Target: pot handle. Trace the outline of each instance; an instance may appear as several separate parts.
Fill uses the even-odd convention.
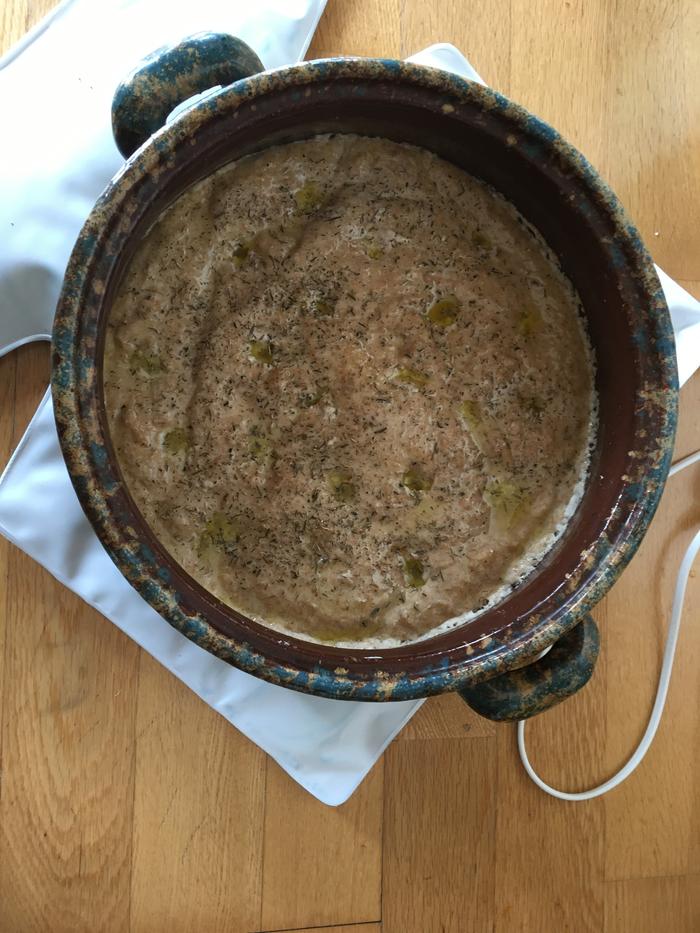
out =
[[[112,102],[112,127],[116,145],[126,159],[153,134],[164,125],[168,116],[176,106],[191,97],[218,85],[224,86],[264,70],[264,65],[252,49],[241,40],[225,33],[199,33],[172,45],[161,47],[142,60],[136,67],[117,87]]]
[[[542,658],[524,667],[501,674],[487,681],[458,690],[463,700],[482,717],[497,721],[518,721],[529,718],[550,708],[580,690],[590,680],[599,653],[600,639],[598,628],[590,615],[586,614],[576,626],[558,640]]]

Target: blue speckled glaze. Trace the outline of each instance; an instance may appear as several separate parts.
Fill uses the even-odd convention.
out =
[[[228,85],[250,74],[263,71],[264,65],[248,45],[237,38],[222,33],[203,33],[191,37],[175,45],[162,47],[154,52],[120,83],[114,95],[112,107],[112,123],[115,140],[121,153],[127,158],[163,126],[168,115],[177,105],[189,97],[218,85]]]
[[[80,501],[108,553],[135,588],[179,631],[220,658],[271,682],[324,697],[377,701],[409,699],[454,690],[469,690],[474,706],[489,716],[486,693],[479,699],[476,686],[528,662],[575,628],[612,585],[635,552],[654,514],[669,468],[676,426],[677,378],[672,325],[654,267],[636,231],[617,200],[584,157],[564,141],[553,128],[494,91],[437,70],[390,60],[332,59],[247,77],[203,100],[141,146],[101,196],[80,235],[68,268],[54,326],[52,390],[61,446]],[[349,100],[359,107],[390,107],[399,99],[418,103],[436,119],[500,134],[520,155],[572,193],[571,215],[600,230],[605,269],[626,290],[621,305],[629,332],[629,346],[619,350],[633,357],[634,385],[628,404],[631,438],[618,453],[620,468],[606,493],[611,507],[571,544],[498,608],[445,635],[391,650],[344,649],[303,642],[249,621],[205,592],[174,563],[150,533],[129,498],[111,451],[101,393],[101,338],[119,258],[138,233],[141,218],[180,171],[196,171],[237,134],[255,140],[288,111],[333,103],[340,131]],[[117,122],[140,134],[152,132],[159,113],[181,94],[167,88],[178,72],[177,56],[163,62],[155,60],[129,77],[116,99]],[[595,662],[589,626],[587,644],[572,636],[561,664],[580,661],[585,672]],[[500,708],[517,709],[523,678],[492,682],[490,696],[500,695]],[[547,707],[564,689],[541,690],[543,674],[531,694],[527,715]],[[194,53],[188,58],[187,91],[194,93],[190,79],[202,66]],[[594,490],[583,499],[582,513],[593,512],[602,492]],[[154,87],[164,89],[166,105],[147,100]],[[552,665],[529,670],[530,687],[544,669],[554,678]]]
[[[471,708],[484,717],[496,721],[521,721],[546,710],[581,689],[591,679],[600,648],[600,636],[595,622],[590,615],[585,615],[577,625],[558,640],[542,659],[519,669],[502,673],[484,682],[464,687],[459,690],[460,695]]]

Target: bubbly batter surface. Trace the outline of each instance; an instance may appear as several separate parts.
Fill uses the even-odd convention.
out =
[[[312,640],[345,644],[398,644],[460,621],[500,598],[539,561],[560,533],[581,494],[594,422],[593,363],[574,292],[538,235],[506,200],[459,169],[426,151],[380,139],[338,135],[274,147],[225,167],[181,195],[146,235],[122,281],[109,321],[105,353],[105,394],[113,442],[128,489],[154,532],[182,566],[216,596],[252,618]]]

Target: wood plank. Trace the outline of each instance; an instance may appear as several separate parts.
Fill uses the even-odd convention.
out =
[[[461,739],[495,735],[498,726],[475,713],[454,693],[429,698],[412,718],[396,740],[403,741],[421,739],[446,738]]]
[[[408,2],[404,4],[402,12],[400,56],[405,57],[411,55],[432,44],[446,42],[452,43],[462,51],[485,81],[498,90],[509,94],[511,76],[510,53],[511,23],[511,0],[491,0],[486,16],[483,3],[478,0],[433,0],[429,3]]]
[[[510,94],[514,99],[551,124],[586,155],[601,171],[605,172],[605,123],[609,91],[600,77],[605,72],[608,50],[606,15],[609,0],[573,0],[564,4],[559,0],[542,0],[534,5],[528,0],[513,0],[511,12],[511,61],[512,75]]]
[[[700,877],[684,876],[626,880],[606,883],[605,933],[624,933],[629,930],[638,933],[659,933],[667,930],[676,933],[696,933],[700,928]]]
[[[383,858],[382,927],[385,933],[461,933],[491,929],[494,916],[496,785],[496,759],[494,741],[490,738],[476,738],[468,742],[443,739],[394,743],[385,755],[385,805]]]
[[[307,59],[347,55],[357,55],[377,57],[395,56],[400,54],[401,39],[400,34],[400,18],[401,0],[344,0],[337,2],[329,1],[307,54]]]
[[[16,363],[15,354],[0,358],[0,473],[9,459],[12,444],[14,420],[14,398]],[[5,635],[7,630],[7,615],[9,611],[9,597],[8,592],[10,543],[0,535],[0,736],[0,764],[2,760],[3,687]]]
[[[0,900],[3,929],[75,931],[128,930],[133,755],[132,748],[138,650],[132,642],[15,548],[10,550],[7,597],[3,731],[2,792],[0,799]],[[16,445],[47,383],[48,349],[45,345],[23,347],[17,354],[14,439]]]
[[[311,927],[303,929],[295,928],[282,931],[269,931],[269,933],[381,933],[382,927],[381,923],[366,922],[366,923],[343,925],[336,925],[325,927]]]
[[[700,611],[700,567],[696,566],[688,585],[682,630],[664,718],[646,760],[628,781],[606,799],[607,845],[606,878],[615,879],[684,873],[690,867],[691,819],[698,800],[697,768],[700,757],[700,736],[697,704],[688,699],[700,695],[700,628],[694,623]],[[655,693],[677,572],[683,552],[700,523],[700,507],[697,494],[700,482],[699,467],[691,468],[671,479],[650,532],[638,554],[608,598],[613,624],[608,651],[609,690],[606,771],[614,771],[626,760],[644,731]],[[677,449],[680,456],[700,447],[700,377],[696,376],[683,389]],[[634,818],[642,812],[645,819]]]
[[[7,617],[2,796],[0,803],[0,900],[4,930],[128,931],[133,765],[132,745],[138,653],[133,643],[16,549],[11,553],[8,595],[11,608]]]
[[[56,5],[57,0],[12,0],[12,2],[3,3],[0,7],[0,55],[13,45],[37,22]]]
[[[700,279],[687,279],[679,278],[675,280],[687,291],[694,297],[700,301]]]
[[[696,780],[692,787],[693,801],[689,832],[688,871],[695,875],[700,875],[700,786]],[[684,456],[693,452],[700,444],[697,435],[688,436],[692,433],[684,431],[675,447],[679,456]],[[694,754],[690,757],[695,763],[696,773],[700,760],[700,715],[695,721]],[[683,287],[696,297],[700,297],[700,280],[686,280],[681,283]],[[691,577],[697,589],[697,580],[700,575],[700,568],[696,565],[691,572]],[[696,623],[686,614],[684,621],[684,627],[698,628]],[[698,10],[697,23],[698,27],[696,31],[700,36],[700,10]],[[700,381],[700,377],[696,374],[693,378],[692,382]],[[700,80],[700,66],[696,71]]]
[[[264,930],[291,927],[310,927],[378,920],[381,916],[381,880],[383,763],[378,763],[349,801],[337,808],[325,808],[293,782],[273,761],[268,766],[266,802],[262,910],[261,926]]]
[[[700,56],[697,51],[700,46],[700,4],[691,0],[686,0],[681,6],[682,24],[681,41],[684,53],[684,70],[685,82],[683,90],[688,108],[688,124],[691,134],[696,133],[700,120]],[[686,212],[697,215],[697,206],[700,200],[700,148],[697,144],[697,134],[688,146],[683,137],[680,141],[682,147],[677,151],[687,166],[695,209]],[[696,251],[687,250],[683,255],[683,263],[679,268],[679,274],[700,281],[700,262]],[[700,296],[700,289],[696,288],[695,297]]]
[[[697,56],[697,4],[690,0],[619,0],[608,8],[608,58],[605,83],[610,92],[606,115],[607,178],[628,210],[661,267],[672,277],[700,278],[700,233],[696,211],[691,208],[700,198],[700,153],[692,138],[700,116],[700,96],[697,91],[698,67],[690,64]],[[693,17],[695,37],[689,30]]]
[[[498,765],[495,876],[495,933],[529,933],[533,930],[574,930],[578,933],[599,933],[603,926],[605,835],[603,800],[575,803],[559,801],[543,793],[527,777],[518,758],[514,726],[497,731]],[[593,677],[587,687],[569,700],[528,723],[526,737],[529,756],[535,769],[550,786],[576,792],[601,781],[605,740],[606,666],[608,612],[604,603],[595,612],[602,634],[601,655]]]
[[[19,2],[5,3],[0,6],[0,55],[12,46],[22,37],[29,27],[27,10],[28,0],[19,0]]]
[[[5,702],[4,680],[6,637],[9,626],[9,615],[11,611],[9,584],[12,546],[0,535],[0,697],[0,814],[1,816],[2,786],[3,743],[5,716],[5,709],[10,707]],[[16,353],[0,358],[0,461],[3,469],[11,453],[14,431],[14,402],[16,367]],[[4,858],[4,848],[0,840],[0,893],[2,889],[2,879],[5,871]]]
[[[694,798],[689,831],[690,842],[688,854],[688,871],[693,874],[700,876],[700,790],[696,787],[694,793]],[[696,726],[695,747],[700,746],[700,726]],[[696,761],[700,756],[696,753]]]
[[[210,933],[243,933],[259,929],[265,768],[265,754],[144,652],[142,656],[138,693],[134,803],[134,831],[131,900],[131,926],[132,930],[206,931]]]
[[[689,828],[688,871],[693,874],[700,875],[700,785],[695,779],[689,789],[692,796],[691,815]],[[677,456],[685,456],[693,452],[700,446],[700,440],[697,435],[683,427],[683,432],[676,445]],[[690,751],[690,758],[696,773],[700,762],[700,716],[696,716],[692,749]],[[697,636],[694,631],[689,634],[688,629],[696,629],[695,619],[686,610],[683,623],[685,639],[692,638],[694,642]],[[700,281],[687,280],[681,284],[693,295],[700,296]],[[694,591],[697,591],[700,568],[696,565],[690,575],[693,582]],[[684,400],[681,425],[685,426],[686,419],[685,414],[687,407]],[[700,377],[696,374],[693,378],[692,383],[700,382]],[[694,490],[698,488],[696,478]],[[695,468],[696,477],[698,468]]]

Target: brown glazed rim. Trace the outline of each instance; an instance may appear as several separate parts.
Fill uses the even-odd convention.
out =
[[[635,551],[655,511],[669,467],[676,424],[677,376],[670,316],[650,257],[614,195],[580,154],[547,125],[496,92],[438,70],[392,60],[331,59],[265,73],[238,82],[208,97],[155,135],[135,153],[97,201],[80,234],[68,267],[54,323],[52,389],[61,448],[80,502],[107,552],[140,595],[178,630],[213,654],[270,682],[327,697],[371,700],[406,699],[442,692],[478,682],[526,662],[569,630],[607,591]],[[588,490],[570,527],[577,527],[565,540],[506,600],[465,625],[420,642],[385,650],[349,649],[325,646],[290,637],[248,620],[203,589],[163,549],[139,513],[125,488],[108,435],[102,393],[102,347],[110,298],[138,234],[166,190],[178,177],[199,178],[224,163],[222,140],[244,129],[269,145],[267,132],[282,109],[337,101],[336,130],[343,131],[342,101],[359,97],[409,103],[445,121],[469,121],[523,149],[535,166],[541,164],[581,195],[571,209],[605,232],[601,239],[609,264],[624,282],[635,353],[635,395],[628,414],[634,442],[617,454],[621,469]],[[595,521],[586,517],[591,494],[610,503]],[[195,152],[199,173],[191,168]]]

